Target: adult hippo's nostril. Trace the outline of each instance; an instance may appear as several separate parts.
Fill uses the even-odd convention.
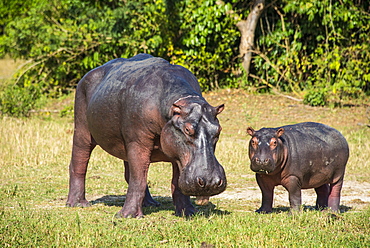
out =
[[[182,193],[186,195],[197,196],[210,196],[218,194],[224,191],[227,185],[227,180],[223,168],[218,164],[216,165],[221,167],[210,171],[208,173],[203,171],[197,171],[197,175],[193,175],[195,174],[193,170],[189,170],[189,167],[186,167],[182,173],[179,178],[179,187]]]
[[[225,182],[220,178],[217,177],[212,180],[208,182],[203,178],[201,177],[197,177],[197,181],[198,185],[202,188],[207,188],[207,190],[220,188],[223,187]]]
[[[223,186],[224,183],[222,179],[221,178],[218,182],[217,186],[218,188]]]
[[[199,186],[203,188],[204,188],[206,184],[203,178],[198,177],[197,180]]]

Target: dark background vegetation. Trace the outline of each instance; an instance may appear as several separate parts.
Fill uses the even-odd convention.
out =
[[[115,58],[133,56],[139,53],[147,53],[165,58],[172,63],[182,65],[194,73],[205,91],[220,88],[241,88],[255,92],[285,92],[303,100],[307,104],[314,106],[327,105],[337,106],[358,99],[366,99],[370,93],[370,5],[368,0],[318,0],[310,1],[302,0],[290,1],[286,0],[266,1],[266,6],[256,30],[254,55],[249,76],[243,74],[239,53],[240,34],[236,25],[240,21],[246,19],[250,11],[253,1],[228,0],[183,0],[105,0],[101,1],[87,0],[3,0],[0,4],[0,57],[6,57],[22,61],[22,65],[12,78],[1,84],[0,111],[4,114],[17,116],[28,115],[29,111],[37,106],[37,102],[42,96],[57,97],[70,93],[86,72]]]

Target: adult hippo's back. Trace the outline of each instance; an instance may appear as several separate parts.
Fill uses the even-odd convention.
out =
[[[215,157],[214,152],[221,129],[217,116],[225,106],[211,107],[202,96],[199,85],[193,74],[183,67],[169,64],[166,60],[145,54],[140,54],[129,59],[115,59],[87,73],[78,84],[75,101],[75,128],[73,140],[72,156],[70,166],[70,179],[67,206],[88,206],[89,202],[85,198],[85,178],[90,155],[95,146],[99,145],[110,154],[125,161],[125,178],[129,185],[125,203],[118,215],[125,217],[139,217],[143,215],[142,205],[154,203],[146,186],[148,169],[151,162],[167,161],[173,164],[172,195],[177,215],[192,215],[195,210],[190,201],[189,195],[211,196],[223,192],[226,187],[226,179],[224,170]]]
[[[347,142],[340,132],[324,124],[309,122],[275,128],[265,128],[255,131],[249,127],[247,131],[252,137],[249,146],[249,155],[251,162],[251,166],[252,171],[256,172],[256,180],[262,192],[262,207],[256,212],[272,212],[273,190],[276,185],[283,185],[289,193],[289,200],[291,208],[297,210],[301,204],[301,189],[314,188],[317,194],[316,208],[323,208],[328,207],[335,211],[339,211],[340,195],[343,182],[346,164],[349,156],[349,150]]]

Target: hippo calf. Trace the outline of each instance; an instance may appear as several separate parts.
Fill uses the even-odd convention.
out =
[[[147,175],[150,163],[162,161],[171,162],[173,168],[171,189],[176,215],[190,215],[196,212],[190,201],[190,195],[199,196],[211,196],[223,192],[227,184],[224,170],[217,160],[214,153],[221,129],[217,116],[224,110],[224,104],[213,108],[202,96],[198,81],[192,73],[183,67],[171,64],[163,59],[144,54],[140,54],[129,59],[120,58],[111,61],[87,73],[78,84],[75,99],[75,124],[73,140],[72,155],[69,169],[70,173],[69,190],[66,206],[90,206],[85,197],[85,180],[89,158],[96,145],[100,146],[108,153],[124,161],[125,169],[125,178],[128,184],[128,188],[125,203],[117,215],[123,217],[139,217],[143,216],[142,205],[157,205],[150,195],[147,185]]]
[[[262,192],[262,206],[256,211],[268,213],[272,211],[273,197],[274,186],[281,185],[286,188],[289,194],[290,209],[299,211],[301,203],[301,189],[314,188],[317,195],[316,208],[320,209],[328,207],[333,211],[339,211],[340,195],[343,182],[346,164],[349,156],[349,149],[346,140],[339,131],[324,124],[309,122],[275,128],[263,128],[257,131],[248,126],[247,133],[252,137],[249,144],[249,157],[251,162],[250,169],[256,173],[256,180]]]

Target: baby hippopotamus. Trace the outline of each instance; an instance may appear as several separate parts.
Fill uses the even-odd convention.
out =
[[[339,211],[340,195],[343,182],[346,164],[349,157],[349,148],[346,140],[341,133],[333,128],[323,124],[311,122],[307,122],[275,128],[263,128],[257,131],[250,127],[247,128],[247,133],[252,137],[249,144],[249,157],[251,162],[250,169],[256,173],[256,180],[262,192],[262,206],[255,212],[264,213],[272,212],[273,196],[274,186],[281,185],[288,190],[291,210],[299,210],[301,203],[301,189],[314,188],[317,195],[316,208],[319,209],[329,208],[333,211]]]

